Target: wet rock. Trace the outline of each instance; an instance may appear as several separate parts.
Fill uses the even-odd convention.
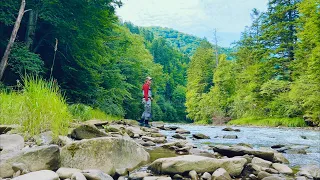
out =
[[[81,169],[98,169],[110,175],[114,174],[116,169],[126,168],[130,169],[134,168],[141,163],[149,160],[149,153],[146,152],[142,146],[138,144],[134,141],[130,139],[119,138],[109,137],[104,137],[98,138],[84,140],[80,141],[64,146],[61,150],[61,167],[67,167]]]
[[[78,140],[86,139],[90,139],[100,137],[104,137],[108,136],[108,134],[99,130],[97,127],[89,125],[80,125],[80,126],[72,130],[71,137]]]
[[[285,164],[289,164],[289,162],[284,156],[282,153],[275,152],[274,155],[273,163],[274,162],[276,162]]]
[[[87,170],[83,170],[82,173],[86,178],[86,179],[91,180],[113,180],[113,178],[109,175],[100,170],[93,169],[89,169]]]
[[[60,178],[64,179],[69,178],[71,178],[72,175],[77,172],[81,172],[81,171],[80,169],[70,168],[66,168],[63,167],[59,168],[56,172]]]
[[[193,137],[197,139],[210,139],[210,137],[206,135],[199,133],[195,134],[193,134]]]
[[[265,160],[257,157],[254,157],[252,160],[252,164],[255,164],[260,166],[263,167],[269,168],[271,166],[272,162],[268,161]]]
[[[177,128],[175,132],[179,134],[190,134],[190,131],[180,128],[178,128],[178,130]]]
[[[238,136],[236,135],[224,135],[223,138],[228,139],[238,139]]]
[[[168,158],[164,158],[158,159],[151,164],[148,168],[154,172],[162,174],[180,174],[194,170],[199,173],[209,172],[211,173],[221,167],[225,169],[230,175],[235,176],[239,175],[243,169],[247,159],[242,158],[238,158],[218,159],[212,158],[199,156],[189,155],[184,155],[186,156],[181,156]]]
[[[232,179],[229,174],[225,169],[221,168],[217,169],[212,175],[212,180],[232,180]]]
[[[174,180],[183,180],[184,179],[183,176],[182,176],[179,174],[175,174],[173,177]]]
[[[212,178],[211,174],[210,174],[207,172],[205,172],[201,177],[200,179],[203,180],[211,180]]]
[[[186,137],[179,134],[175,134],[171,137],[178,139],[186,139]]]
[[[136,173],[131,173],[129,176],[129,180],[141,180],[145,177],[153,175],[152,174],[145,172],[134,172]]]
[[[176,130],[180,127],[174,126],[168,126],[167,128],[171,130]]]
[[[276,149],[281,148],[286,146],[282,144],[278,144],[276,145],[271,146],[272,149]]]
[[[303,135],[299,136],[303,139],[307,139],[307,137]]]
[[[240,129],[234,129],[230,127],[225,127],[227,128],[222,129],[222,131],[231,131],[240,132]]]
[[[188,173],[189,177],[193,180],[198,180],[199,179],[198,176],[197,172],[193,170]]]
[[[72,180],[87,180],[85,176],[80,172],[76,172],[72,174],[71,179]]]
[[[49,170],[42,170],[40,171],[32,172],[24,175],[13,178],[12,180],[59,180],[59,176],[54,172]]]
[[[291,168],[290,168],[286,165],[278,163],[273,163],[272,166],[275,170],[279,171],[279,173],[288,174],[292,174],[293,172]]]
[[[18,151],[13,151],[15,152],[5,154],[1,154],[0,159],[0,177],[10,177],[12,176],[14,172],[12,168],[12,165],[16,163],[24,162],[25,166],[29,168],[27,169],[33,172],[41,170],[54,170],[58,169],[59,162],[60,158],[59,147],[56,145],[51,145],[49,146],[41,146]]]
[[[24,147],[24,138],[21,136],[17,134],[3,134],[1,135],[0,136],[0,148],[2,151],[1,150],[2,155],[3,153],[15,151],[20,150]]]
[[[258,179],[262,179],[266,177],[272,176],[272,175],[264,171],[260,171],[258,174]]]
[[[298,175],[300,175],[308,177],[312,177],[314,179],[320,179],[320,168],[318,164],[318,166],[316,165],[309,165],[301,167],[299,173],[298,171]]]
[[[266,160],[272,161],[274,157],[274,152],[270,151],[262,150],[257,150],[240,146],[233,146],[233,147],[221,145],[217,145],[213,146],[213,148],[214,151],[226,156],[231,157],[237,156],[241,156],[246,154],[251,155],[255,155],[253,156],[259,157]]]

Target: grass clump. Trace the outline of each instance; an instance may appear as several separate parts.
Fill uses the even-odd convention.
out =
[[[23,80],[24,87],[22,91],[18,92],[6,92],[4,91],[0,92],[0,124],[18,124],[22,126],[17,130],[22,132],[26,138],[31,137],[45,131],[51,130],[55,139],[59,135],[64,135],[68,133],[69,124],[71,117],[68,111],[68,106],[62,94],[60,93],[58,85],[52,81],[48,82],[40,78],[27,76]]]
[[[249,118],[244,118],[233,120],[228,122],[229,125],[247,125],[262,126],[279,127],[277,126],[292,127],[305,127],[307,126],[304,120],[300,118],[271,118],[253,117],[247,117]]]
[[[123,118],[121,117],[114,116],[112,115],[108,115],[99,109],[93,109],[92,107],[82,104],[74,104],[69,106],[69,112],[72,114],[73,118],[79,121],[86,121],[92,119],[105,120],[109,121],[114,120],[119,120]]]

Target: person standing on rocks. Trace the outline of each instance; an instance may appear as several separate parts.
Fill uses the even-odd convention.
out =
[[[145,82],[142,87],[143,95],[142,104],[143,102],[144,107],[144,111],[141,117],[140,124],[140,125],[148,127],[150,127],[149,122],[149,121],[151,118],[151,107],[152,95],[151,88],[152,78],[148,76],[145,81]]]

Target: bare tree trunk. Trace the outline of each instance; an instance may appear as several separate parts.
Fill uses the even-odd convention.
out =
[[[11,48],[15,40],[17,33],[19,29],[22,18],[24,14],[24,11],[26,3],[25,0],[22,0],[21,3],[20,9],[14,27],[9,41],[2,59],[0,63],[0,80],[2,79],[5,69],[7,65],[8,58],[11,50]]]
[[[30,11],[28,23],[26,32],[25,41],[27,45],[27,46],[31,51],[32,49],[34,38],[36,27],[38,16],[38,10],[36,9],[34,9]]]
[[[216,29],[214,29],[214,34],[215,48],[216,62],[216,67],[217,67],[219,62],[218,51],[218,42],[217,38]]]

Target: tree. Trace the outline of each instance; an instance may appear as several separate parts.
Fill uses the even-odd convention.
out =
[[[14,42],[16,38],[17,33],[19,29],[22,18],[24,14],[24,11],[26,3],[25,0],[22,0],[21,3],[17,18],[13,29],[11,34],[10,39],[7,46],[3,56],[0,63],[0,80],[2,79],[5,69],[7,66],[9,55]]]

